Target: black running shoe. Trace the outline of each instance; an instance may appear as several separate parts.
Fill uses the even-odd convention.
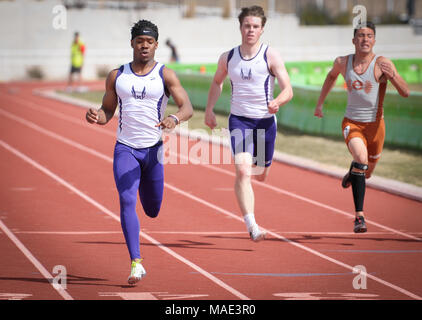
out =
[[[355,218],[354,225],[354,232],[357,233],[364,233],[368,230],[367,229],[364,218],[363,216],[359,216]]]

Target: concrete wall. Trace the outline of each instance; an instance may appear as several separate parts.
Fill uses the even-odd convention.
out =
[[[179,7],[130,11],[99,9],[67,10],[67,26],[65,30],[53,28],[53,8],[62,2],[57,0],[47,0],[39,2],[31,0],[17,0],[10,2],[0,0],[0,80],[5,81],[27,78],[27,68],[40,65],[47,79],[66,79],[70,65],[70,47],[74,31],[78,30],[87,47],[85,64],[83,72],[84,79],[93,79],[97,77],[97,68],[104,68],[108,70],[130,61],[132,57],[132,50],[130,46],[130,28],[138,19],[148,19],[157,24],[160,32],[160,44],[156,54],[156,59],[165,63],[169,60],[170,52],[165,45],[165,40],[170,37],[177,46],[182,62],[190,63],[209,62],[216,62],[221,53],[239,44],[240,38],[237,18],[223,19],[215,16],[184,19]],[[269,18],[262,40],[279,50],[286,61],[317,60],[333,60],[336,56],[350,53],[353,49],[351,42],[352,34],[352,26],[338,27],[340,26],[307,27],[299,26],[297,18],[293,15],[283,15]],[[415,35],[410,26],[379,26],[377,30],[377,44],[374,50],[390,58],[401,58],[422,57],[422,36]]]

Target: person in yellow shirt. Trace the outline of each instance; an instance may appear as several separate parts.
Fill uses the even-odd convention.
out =
[[[71,90],[73,82],[73,76],[76,72],[77,76],[77,84],[79,88],[82,80],[81,74],[84,61],[85,45],[82,41],[79,36],[79,32],[75,32],[73,41],[71,47],[71,67],[69,75],[68,84],[68,89]]]

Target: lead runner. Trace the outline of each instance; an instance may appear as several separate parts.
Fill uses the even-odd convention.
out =
[[[192,106],[188,96],[174,72],[154,60],[155,52],[158,46],[158,29],[156,25],[147,20],[139,20],[131,30],[131,45],[133,49],[133,61],[111,71],[106,80],[106,91],[103,98],[102,105],[98,110],[91,108],[86,112],[86,121],[104,126],[113,116],[119,104],[119,116],[117,134],[117,141],[115,146],[113,164],[114,177],[120,200],[120,212],[121,224],[130,256],[131,262],[131,270],[128,280],[129,284],[134,285],[146,274],[140,253],[140,224],[136,212],[137,194],[139,193],[142,206],[146,215],[152,218],[156,218],[160,210],[163,197],[164,177],[162,156],[159,152],[162,142],[161,137],[163,129],[172,129],[181,122],[189,119],[193,113]],[[163,117],[170,94],[179,108],[178,113]]]

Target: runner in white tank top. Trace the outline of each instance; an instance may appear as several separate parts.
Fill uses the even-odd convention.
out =
[[[351,185],[356,215],[354,223],[354,232],[359,233],[367,231],[364,216],[363,208],[366,186],[366,179],[370,177],[382,152],[385,134],[385,126],[383,116],[383,103],[388,79],[401,95],[406,98],[409,94],[408,85],[398,73],[394,65],[389,59],[374,54],[373,49],[375,42],[375,25],[369,21],[364,25],[358,25],[354,30],[353,43],[355,47],[355,54],[336,58],[334,62],[333,69],[329,72],[322,88],[320,96],[315,109],[314,116],[323,117],[323,104],[327,95],[334,85],[339,74],[342,74],[346,82],[348,91],[348,99],[345,117],[342,124],[344,138],[353,159],[349,170],[342,180],[342,187],[347,188]]]
[[[119,193],[121,223],[131,261],[131,271],[127,282],[132,285],[136,284],[146,273],[141,263],[141,259],[139,239],[140,225],[136,211],[137,197],[138,193],[145,214],[152,218],[156,218],[160,210],[163,196],[164,176],[161,147],[161,129],[173,129],[179,122],[188,120],[192,115],[192,107],[186,92],[181,85],[175,73],[153,59],[158,45],[158,27],[149,21],[139,20],[131,30],[131,45],[133,49],[133,61],[110,72],[106,80],[106,91],[103,98],[102,105],[98,110],[91,108],[86,113],[87,122],[104,125],[111,120],[119,104],[119,112],[116,144],[114,149],[113,170],[116,186]],[[177,113],[164,118],[164,113],[169,95],[171,95],[179,109]]]
[[[261,44],[257,53],[254,57],[247,59],[241,56],[240,45],[230,51],[227,60],[227,70],[230,80],[232,88],[231,110],[231,114],[251,118],[267,118],[275,116],[268,110],[268,104],[273,98],[274,81],[275,77],[269,72],[267,53],[268,45]]]
[[[130,64],[128,63],[119,68],[115,82],[115,88],[118,99],[119,116],[117,132],[117,140],[122,143],[137,149],[153,146],[160,140],[162,128],[155,126],[163,119],[169,95],[164,83],[163,73],[164,65],[156,62],[151,71],[144,75],[139,75],[133,72]]]
[[[260,230],[255,220],[254,205],[255,200],[251,182],[251,175],[263,182],[268,175],[273,153],[276,134],[276,127],[275,114],[281,106],[287,103],[292,99],[293,93],[284,63],[279,53],[273,49],[260,43],[260,39],[266,20],[264,10],[258,6],[243,8],[239,16],[240,30],[242,38],[241,45],[221,55],[218,62],[218,67],[209,91],[205,117],[205,124],[213,129],[217,126],[216,119],[213,109],[221,93],[224,79],[229,75],[232,87],[231,114],[229,118],[229,127],[231,134],[232,150],[235,155],[236,176],[235,181],[235,194],[248,231],[252,240],[259,241],[265,237],[265,233]],[[259,152],[261,145],[265,145],[265,161],[257,162],[258,167],[254,167],[254,161],[255,153]],[[274,100],[273,95],[274,78],[277,78],[281,92]],[[238,141],[239,135],[243,140]],[[257,140],[252,143],[248,140]],[[266,134],[261,134],[263,129]],[[257,153],[257,158],[261,157]],[[253,139],[249,139],[252,135]]]

